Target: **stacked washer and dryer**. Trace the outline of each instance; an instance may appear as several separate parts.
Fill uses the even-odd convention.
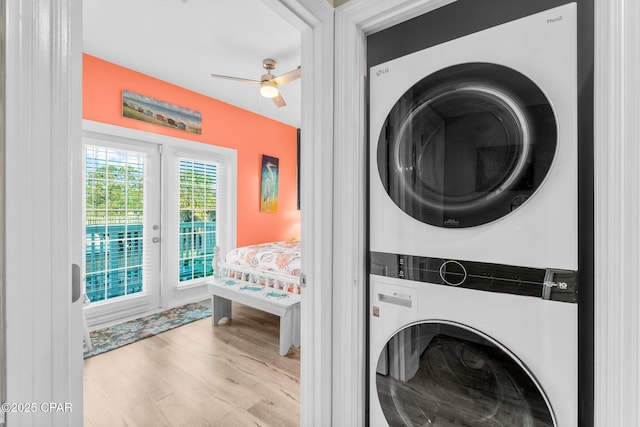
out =
[[[369,426],[543,426],[576,427],[578,423],[578,271],[577,3],[569,3],[477,30],[376,65],[370,68],[369,225]]]

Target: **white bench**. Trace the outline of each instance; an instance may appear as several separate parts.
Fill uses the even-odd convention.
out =
[[[279,353],[282,357],[287,354],[291,346],[300,347],[300,296],[299,277],[267,271],[258,270],[251,267],[224,263],[220,253],[220,249],[217,245],[214,249],[213,267],[215,272],[215,279],[207,281],[208,291],[211,296],[212,316],[213,325],[217,326],[220,320],[225,317],[231,320],[232,316],[231,302],[235,301],[272,314],[278,315],[280,319],[280,338]]]
[[[280,319],[280,338],[279,353],[282,357],[287,354],[291,346],[300,347],[300,295],[283,290],[260,286],[254,283],[229,277],[215,279],[207,282],[208,290],[211,296],[212,312],[212,322],[215,327],[222,318],[232,319],[231,301],[235,301],[272,314],[278,315]]]

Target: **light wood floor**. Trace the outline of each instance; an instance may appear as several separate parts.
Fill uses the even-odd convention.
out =
[[[213,328],[209,317],[85,360],[84,365],[84,421],[86,427],[149,426],[299,426],[299,349],[292,349],[286,357],[278,356],[279,317],[233,303],[233,321]]]

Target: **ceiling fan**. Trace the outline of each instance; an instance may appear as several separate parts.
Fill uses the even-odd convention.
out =
[[[261,80],[255,80],[229,76],[215,74],[211,74],[212,77],[221,78],[237,81],[260,84],[260,94],[265,97],[272,98],[277,107],[284,107],[286,104],[278,88],[278,87],[301,77],[301,70],[300,66],[293,70],[279,76],[276,76],[270,73],[275,69],[276,60],[268,58],[263,60],[262,66],[267,72],[261,76]]]

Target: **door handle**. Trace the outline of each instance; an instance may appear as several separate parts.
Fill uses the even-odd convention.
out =
[[[72,266],[72,303],[74,303],[80,298],[81,294],[82,281],[81,278],[81,270],[79,265],[74,263]]]
[[[411,296],[398,295],[394,294],[395,295],[390,295],[379,293],[378,296],[378,300],[386,303],[400,306],[408,308],[412,308],[412,300]]]

